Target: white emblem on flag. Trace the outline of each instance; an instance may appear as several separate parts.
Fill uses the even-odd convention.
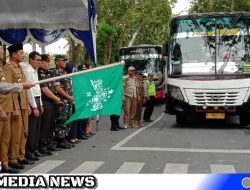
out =
[[[103,86],[103,82],[100,78],[99,80],[91,80],[91,84],[93,87],[95,91],[95,94],[93,94],[90,92],[86,92],[86,96],[91,98],[86,105],[89,106],[91,106],[91,111],[97,111],[102,109],[103,107],[103,103],[107,101],[107,100],[111,98],[111,96],[114,92],[114,90],[109,87],[105,88]]]

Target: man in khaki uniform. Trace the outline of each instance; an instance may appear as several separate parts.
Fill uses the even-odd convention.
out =
[[[27,139],[28,131],[28,108],[31,109],[28,106],[27,97],[27,91],[23,90],[22,92],[18,93],[12,93],[12,97],[14,109],[11,120],[11,135],[10,139],[9,158],[9,164],[11,168],[18,169],[24,169],[24,164],[30,164],[32,163],[25,159],[25,147]],[[4,66],[4,70],[7,76],[7,80],[13,83],[22,83],[26,80],[21,68],[20,67],[19,63],[23,61],[24,56],[22,44],[16,44],[9,47],[8,49],[10,56],[10,62]]]
[[[8,160],[9,141],[10,139],[11,116],[13,111],[13,105],[12,96],[11,92],[21,92],[23,88],[28,88],[32,87],[30,82],[22,83],[8,83],[6,76],[2,69],[3,51],[3,47],[0,41],[0,95],[0,113],[1,111],[0,118],[0,157],[1,165],[2,169],[1,169],[0,173],[17,173],[20,171],[9,167]]]
[[[123,97],[124,107],[123,111],[124,111],[125,126],[123,127],[128,128],[137,128],[138,126],[135,122],[136,109],[138,93],[138,80],[135,76],[135,73],[136,71],[134,67],[130,66],[128,69],[128,75],[123,77]]]
[[[144,77],[142,73],[137,73],[136,76],[138,79],[138,90],[137,107],[136,111],[135,120],[136,123],[139,127],[143,127],[142,120],[142,111],[143,101],[145,96],[144,87]]]

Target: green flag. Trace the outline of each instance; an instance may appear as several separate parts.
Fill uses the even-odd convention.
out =
[[[120,64],[115,66],[102,69],[91,72],[83,73],[78,75],[72,76],[72,83],[74,96],[75,112],[66,123],[67,124],[75,120],[79,119],[88,118],[92,116],[99,115],[120,115],[122,107],[122,82],[123,66],[124,65]]]

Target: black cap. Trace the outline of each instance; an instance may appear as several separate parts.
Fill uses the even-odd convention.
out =
[[[65,57],[67,56],[61,55],[56,55],[55,57],[55,61],[57,61],[58,59],[65,60],[63,61],[69,60]]]
[[[7,48],[9,52],[10,56],[13,52],[16,52],[20,50],[23,50],[23,44],[19,43],[21,44],[14,44],[10,46]]]
[[[50,55],[48,54],[42,54],[41,57],[42,61],[47,61],[50,57]]]

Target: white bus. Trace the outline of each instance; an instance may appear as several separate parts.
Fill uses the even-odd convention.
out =
[[[164,65],[165,67],[162,57],[163,46],[161,45],[137,45],[139,46],[124,47],[119,50],[119,60],[125,62],[124,70],[124,74],[127,74],[127,70],[129,66],[133,66],[137,69],[136,70],[143,74],[153,74],[155,80],[158,80],[157,79],[159,72],[163,73]],[[157,88],[156,99],[163,100],[164,98],[164,89],[162,88]]]
[[[176,120],[179,125],[185,123],[188,116],[196,114],[207,119],[224,119],[231,115],[239,115],[241,126],[249,125],[250,121],[250,36],[250,12],[235,12],[233,13],[216,13],[196,14],[174,17],[171,22],[171,30],[170,41],[168,47],[168,60],[166,70],[166,79],[168,91],[167,112],[176,116]]]

